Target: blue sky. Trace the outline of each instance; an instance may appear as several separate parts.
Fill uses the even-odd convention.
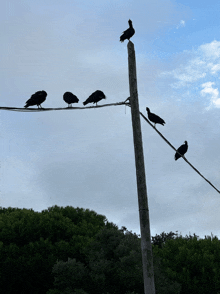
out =
[[[0,3],[1,41],[1,57],[0,63],[1,83],[0,92],[1,106],[23,107],[32,94],[39,90],[47,90],[48,96],[42,107],[67,107],[62,98],[64,92],[71,91],[79,98],[79,107],[94,90],[100,89],[106,94],[107,100],[99,103],[112,103],[124,101],[129,95],[127,52],[127,41],[120,43],[119,39],[122,32],[128,28],[128,19],[132,20],[136,32],[132,39],[136,52],[138,87],[140,109],[144,114],[147,106],[166,121],[166,125],[157,127],[177,149],[186,139],[190,147],[185,157],[218,188],[220,173],[219,163],[220,125],[219,119],[220,103],[219,87],[220,57],[220,21],[218,15],[220,4],[216,1],[174,1],[170,0],[140,1],[47,1],[4,1]],[[139,222],[137,200],[134,155],[130,111],[123,106],[84,110],[37,112],[32,113],[1,111],[1,171],[1,186],[0,205],[6,207],[32,208],[39,211],[54,205],[81,207],[95,210],[119,226],[125,226],[130,230],[139,233]],[[157,134],[149,125],[142,121],[142,130],[152,235],[159,234],[163,231],[178,231],[183,234],[194,233],[201,236],[213,234],[220,236],[219,224],[220,218],[218,209],[220,202],[220,196],[182,160],[174,161],[174,152]]]

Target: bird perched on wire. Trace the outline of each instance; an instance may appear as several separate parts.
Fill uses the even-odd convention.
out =
[[[63,100],[68,104],[68,107],[72,107],[72,103],[78,103],[79,99],[76,97],[78,96],[76,96],[70,92],[65,92],[63,96]]]
[[[150,110],[147,106],[146,108],[148,115],[149,120],[154,123],[154,128],[156,124],[159,124],[164,125],[165,123],[165,121],[161,118],[155,114],[150,112]]]
[[[120,41],[122,42],[127,39],[130,40],[130,39],[135,33],[135,31],[132,24],[132,22],[129,18],[128,22],[129,24],[129,28],[123,32],[123,33],[120,37]]]
[[[188,144],[186,140],[183,145],[182,145],[176,150],[180,153],[179,155],[176,151],[175,156],[175,160],[179,159],[181,156],[182,154],[182,156],[186,153],[188,149]]]
[[[98,102],[103,99],[107,99],[106,98],[105,94],[101,91],[99,90],[97,90],[89,96],[86,101],[83,102],[83,105],[85,105],[89,103],[96,103],[96,107],[97,106],[97,102]]]
[[[36,105],[41,108],[42,108],[41,104],[46,100],[47,92],[43,90],[42,91],[38,91],[34,94],[32,95],[30,99],[26,101],[26,105],[23,107],[27,108],[27,107]]]

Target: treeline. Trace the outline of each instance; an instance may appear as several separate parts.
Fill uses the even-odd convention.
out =
[[[123,227],[119,229],[115,224],[108,222],[105,216],[97,214],[96,212],[79,208],[55,206],[41,212],[26,209],[8,208],[0,208],[0,287],[4,294],[30,294],[114,294],[143,294],[143,289],[140,237]],[[207,237],[201,240],[196,235],[184,237],[173,232],[163,233],[152,238],[154,262],[156,294],[199,294],[215,294],[220,293],[220,243],[217,237]]]

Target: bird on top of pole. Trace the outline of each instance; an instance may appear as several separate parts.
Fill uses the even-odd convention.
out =
[[[132,24],[132,22],[129,18],[128,22],[129,24],[129,28],[123,32],[123,33],[120,37],[120,41],[122,42],[127,39],[130,40],[130,39],[135,33],[135,31]]]

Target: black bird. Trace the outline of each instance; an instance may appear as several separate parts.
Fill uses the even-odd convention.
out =
[[[178,148],[177,150],[181,155],[179,155],[176,151],[175,156],[175,160],[179,159],[181,156],[182,154],[183,155],[187,152],[188,148],[188,144],[186,140],[185,143]]]
[[[103,99],[107,99],[106,98],[105,94],[101,91],[99,90],[97,90],[89,96],[86,101],[83,102],[84,106],[85,105],[89,103],[96,103],[96,107],[97,106],[97,102],[98,102]]]
[[[34,94],[32,95],[30,99],[26,101],[26,105],[23,107],[27,108],[27,107],[36,105],[41,108],[43,107],[41,105],[46,99],[47,94],[46,91],[42,90],[43,91],[38,91]]]
[[[129,28],[123,32],[123,33],[120,37],[120,41],[122,42],[126,39],[130,40],[130,39],[135,33],[135,31],[132,24],[132,22],[129,18],[128,24],[129,22]]]
[[[147,106],[146,109],[148,113],[148,117],[150,121],[154,123],[154,128],[156,124],[159,124],[164,125],[165,123],[165,121],[161,118],[155,114],[150,112],[150,110]]]
[[[70,92],[65,92],[63,96],[63,100],[68,104],[68,107],[72,107],[72,103],[78,103],[79,99],[76,97],[78,96],[76,96]]]

